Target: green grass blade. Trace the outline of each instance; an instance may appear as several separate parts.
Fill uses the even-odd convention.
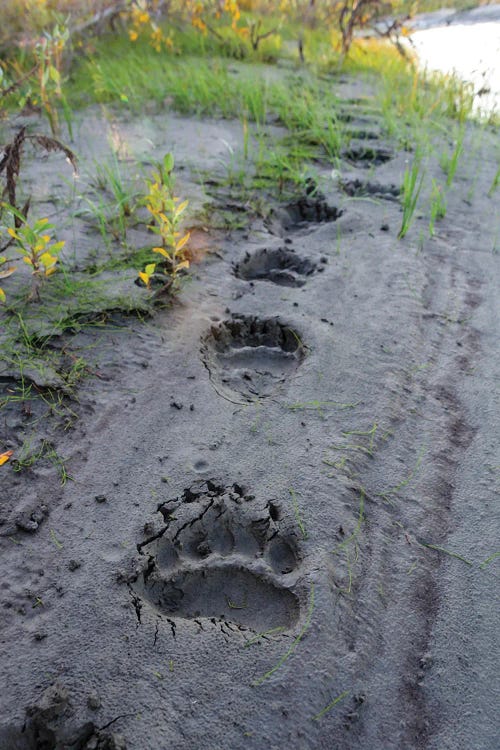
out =
[[[253,682],[252,685],[256,687],[262,684],[267,679],[273,675],[288,659],[291,656],[309,628],[310,626],[314,609],[314,584],[311,584],[308,613],[307,612],[306,620],[300,632],[283,656],[279,660],[274,667],[267,672],[261,677]]]

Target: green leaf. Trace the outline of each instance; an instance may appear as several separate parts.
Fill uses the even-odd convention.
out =
[[[172,171],[174,167],[174,158],[172,154],[168,153],[164,156],[163,161],[163,167],[164,171],[168,173],[172,172]]]
[[[33,226],[33,231],[37,233],[41,231],[41,230],[45,231],[45,232],[54,228],[49,222],[48,218],[43,218],[37,221],[36,221],[34,225]]]
[[[49,71],[50,79],[57,84],[61,83],[60,82],[60,74],[56,67],[51,65],[49,68]]]

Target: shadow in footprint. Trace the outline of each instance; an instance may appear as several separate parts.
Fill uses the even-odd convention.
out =
[[[302,258],[286,247],[270,249],[266,248],[258,250],[251,254],[247,253],[244,257],[235,267],[234,272],[237,277],[246,280],[258,280],[269,281],[281,286],[294,287],[302,287],[306,282],[305,277],[312,275],[318,266],[308,258]]]
[[[343,215],[343,210],[329,204],[314,179],[308,178],[305,183],[304,193],[287,204],[279,206],[273,209],[267,221],[268,230],[275,234],[281,235],[307,228],[311,225],[335,221]]]
[[[305,349],[297,332],[277,319],[261,319],[251,316],[236,316],[213,327],[202,341],[201,355],[203,361],[209,372],[211,381],[218,393],[234,403],[244,403],[268,397],[297,369],[305,354]]]
[[[320,192],[315,195],[306,195],[301,197],[297,200],[290,203],[284,208],[276,212],[285,231],[289,231],[298,230],[313,224],[329,222],[333,222],[342,216],[343,211],[337,207],[329,204]]]
[[[299,614],[298,600],[291,592],[276,585],[262,575],[250,571],[245,568],[212,561],[210,569],[184,570],[167,579],[161,576],[150,577],[146,590],[148,598],[160,611],[172,616],[188,619],[211,618],[229,621],[233,623],[259,632],[278,627],[289,628],[297,621]]]

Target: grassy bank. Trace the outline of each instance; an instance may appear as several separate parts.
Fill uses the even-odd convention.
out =
[[[368,162],[378,149],[370,140],[370,129],[408,154],[408,165],[399,187],[402,212],[399,240],[405,237],[422,202],[421,193],[425,171],[438,164],[443,177],[434,183],[425,210],[431,236],[446,213],[446,196],[462,166],[466,125],[473,116],[474,94],[470,86],[451,77],[421,75],[412,59],[387,40],[354,39],[347,55],[342,53],[339,32],[311,23],[305,28],[296,20],[253,15],[244,22],[251,25],[234,28],[223,19],[212,31],[181,23],[158,25],[160,44],[151,37],[151,22],[116,27],[98,35],[68,36],[62,24],[48,31],[44,45],[19,47],[5,62],[2,100],[5,134],[16,131],[14,116],[25,115],[31,133],[33,112],[42,137],[36,142],[47,151],[61,150],[60,140],[71,142],[73,118],[82,119],[88,106],[101,105],[112,121],[114,111],[126,118],[140,118],[142,112],[175,112],[199,118],[222,118],[239,123],[244,151],[216,181],[200,167],[199,180],[207,195],[222,195],[247,207],[246,213],[266,215],[266,203],[318,190],[315,173],[328,165],[341,176],[354,142],[362,137]],[[0,261],[3,312],[7,320],[6,357],[9,373],[35,366],[45,372],[49,337],[107,321],[115,311],[148,315],[158,301],[158,288],[168,292],[167,301],[182,284],[189,264],[189,221],[213,229],[241,229],[248,220],[225,209],[198,216],[176,213],[190,196],[178,196],[174,189],[174,167],[157,165],[152,171],[137,163],[122,170],[116,152],[89,173],[89,165],[83,164],[84,177],[74,189],[73,203],[80,202],[79,210],[58,208],[55,226],[45,235],[38,215],[28,220],[28,193],[23,194],[23,152],[10,141],[11,166],[4,162],[5,200],[1,216],[4,252]],[[77,220],[93,235],[95,244],[85,261],[64,254],[56,234]],[[339,95],[339,84],[347,78],[367,80],[374,94],[368,99],[343,100]],[[22,255],[33,277],[29,301],[18,262]],[[262,20],[261,41],[239,32]],[[33,14],[33,24],[53,20],[49,3],[42,16]],[[494,116],[477,127],[497,127]],[[54,141],[43,140],[51,128]],[[498,178],[489,188],[492,195],[497,188]],[[280,132],[272,134],[271,126],[279,126]],[[46,116],[45,126],[36,113]],[[42,303],[37,299],[43,286]]]

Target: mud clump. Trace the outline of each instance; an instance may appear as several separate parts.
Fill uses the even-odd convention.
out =
[[[57,683],[47,688],[36,703],[27,707],[25,725],[21,728],[10,726],[0,726],[0,746],[6,750],[126,750],[126,744],[122,735],[98,729],[91,720],[83,724],[75,720],[75,711],[71,704],[68,689]]]
[[[219,394],[236,403],[244,403],[271,396],[282,383],[293,374],[305,356],[305,349],[297,332],[292,328],[275,318],[263,320],[252,316],[235,316],[212,328],[202,341],[201,355],[215,389]]]
[[[243,259],[234,267],[234,272],[237,277],[246,280],[258,280],[269,281],[281,286],[294,287],[301,287],[307,282],[305,277],[313,275],[317,267],[315,263],[307,258],[302,258],[286,247],[271,249],[263,248],[251,254],[247,253]]]

